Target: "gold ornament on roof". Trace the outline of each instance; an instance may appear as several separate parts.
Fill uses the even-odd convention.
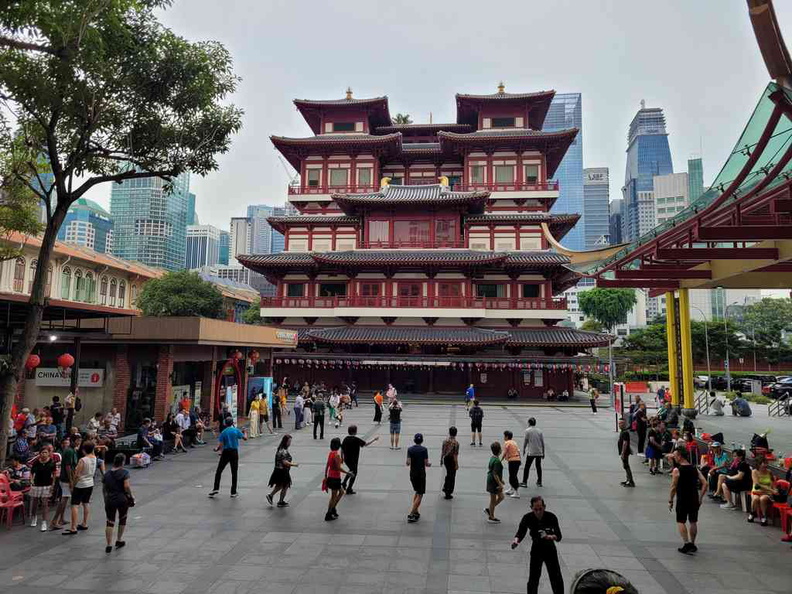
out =
[[[500,81],[497,88],[498,90],[498,94],[505,94],[505,85],[503,81]]]
[[[353,97],[353,92],[351,88],[352,87],[348,87],[346,91],[346,100],[351,100]]]
[[[446,176],[441,176],[438,178],[441,186],[446,187],[450,186],[449,185],[449,178]]]
[[[389,186],[391,181],[391,177],[383,177],[382,179],[381,177],[380,188],[383,189]]]

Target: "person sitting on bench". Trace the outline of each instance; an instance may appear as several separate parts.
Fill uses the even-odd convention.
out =
[[[735,450],[734,453],[736,465],[736,474],[725,477],[721,488],[725,502],[719,506],[723,509],[734,509],[740,507],[731,502],[731,494],[735,493],[739,495],[744,492],[751,490],[752,484],[752,469],[745,459],[746,455],[745,450]]]

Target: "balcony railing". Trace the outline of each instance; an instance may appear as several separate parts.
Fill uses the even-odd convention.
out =
[[[506,183],[468,183],[456,184],[453,189],[456,191],[470,191],[483,190],[497,192],[522,191],[559,191],[559,185],[557,181],[534,183],[518,183],[514,182]]]
[[[360,249],[422,249],[463,248],[467,247],[465,241],[461,239],[455,239],[453,240],[438,240],[434,241],[426,240],[393,240],[371,241],[360,242]]]
[[[378,186],[370,185],[340,186],[318,185],[320,186],[304,186],[290,185],[288,188],[288,195],[295,195],[330,194],[353,194],[372,193],[378,191]]]
[[[549,310],[567,310],[567,301],[563,298],[553,299],[531,298],[417,297],[395,297],[336,296],[332,297],[262,297],[261,307],[266,308],[422,308],[445,309]]]
[[[450,187],[454,191],[467,191],[484,190],[501,192],[518,191],[559,191],[559,185],[556,181],[537,183],[455,183]],[[288,195],[339,194],[373,193],[379,191],[379,186],[371,185],[353,185],[341,186],[323,185],[311,186],[289,185],[288,190]],[[416,179],[408,182],[412,185],[423,185],[437,183],[435,179]]]

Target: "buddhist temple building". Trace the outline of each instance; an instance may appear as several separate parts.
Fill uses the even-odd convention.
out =
[[[552,251],[550,241],[560,239],[578,222],[579,213],[549,214],[560,188],[550,180],[578,130],[543,132],[542,124],[555,91],[513,94],[501,86],[491,95],[456,94],[457,122],[445,124],[393,124],[387,98],[356,99],[349,90],[345,99],[325,101],[298,100],[294,103],[315,135],[303,138],[271,137],[275,147],[300,173],[300,183],[288,187],[288,198],[300,214],[268,219],[273,227],[285,235],[285,251],[277,254],[237,256],[241,264],[264,275],[277,286],[276,297],[262,299],[261,315],[269,322],[299,332],[298,350],[275,355],[275,377],[301,381],[324,381],[328,386],[354,380],[360,390],[383,389],[390,381],[403,393],[461,393],[472,382],[481,396],[503,396],[513,387],[522,398],[540,398],[550,387],[557,393],[573,389],[574,374],[590,368],[589,348],[606,345],[610,337],[559,325],[568,318],[562,292],[576,284],[579,276],[567,267],[569,257]]]

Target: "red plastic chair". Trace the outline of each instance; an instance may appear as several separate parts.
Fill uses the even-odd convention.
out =
[[[24,500],[24,494],[30,490],[29,487],[21,491],[13,491],[10,486],[10,482],[6,474],[0,472],[0,493],[8,493],[10,498],[15,499]]]
[[[21,496],[17,497],[15,492],[11,491],[7,479],[3,482],[0,482],[0,521],[2,518],[2,514],[6,513],[6,524],[8,529],[12,528],[13,518],[13,514],[17,508],[22,512],[22,520],[24,525],[25,518],[24,505],[24,500]]]

